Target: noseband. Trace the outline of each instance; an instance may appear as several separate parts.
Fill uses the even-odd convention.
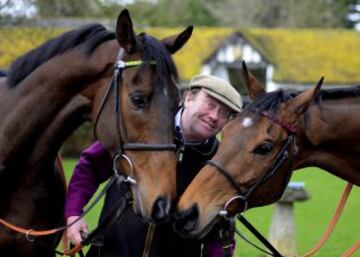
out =
[[[122,61],[125,51],[124,49],[120,47],[114,67],[114,74],[102,101],[94,123],[94,133],[97,139],[96,129],[99,118],[101,113],[110,94],[111,88],[113,88],[115,95],[115,113],[116,132],[118,145],[118,149],[113,159],[113,168],[116,175],[121,175],[116,168],[116,164],[118,160],[124,159],[128,163],[130,170],[130,175],[125,177],[125,181],[129,182],[132,184],[136,184],[136,180],[131,176],[133,176],[134,166],[130,158],[124,152],[124,150],[133,151],[175,151],[176,147],[175,143],[162,144],[154,143],[132,142],[128,142],[127,139],[126,132],[123,119],[121,117],[122,113],[121,106],[120,87],[122,86],[122,73],[126,68],[140,66],[145,64],[152,65],[156,65],[156,61],[151,61],[145,62],[141,60],[131,61]]]
[[[222,174],[236,190],[238,194],[228,200],[225,204],[223,209],[219,211],[218,215],[224,217],[231,217],[227,209],[230,204],[234,201],[239,199],[244,202],[244,208],[243,213],[247,210],[248,206],[248,202],[251,194],[262,184],[266,182],[269,178],[273,176],[282,165],[286,159],[290,156],[288,148],[290,144],[294,142],[296,130],[296,126],[282,121],[276,117],[272,115],[265,113],[261,114],[273,122],[278,124],[288,132],[288,136],[285,142],[271,166],[268,170],[251,188],[244,192],[241,188],[241,186],[233,177],[227,169],[221,164],[214,160],[210,160],[206,163],[216,168],[216,170]]]

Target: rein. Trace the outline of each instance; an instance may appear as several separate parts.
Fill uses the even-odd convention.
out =
[[[34,242],[37,237],[42,236],[46,236],[54,234],[61,232],[65,230],[73,225],[89,213],[89,212],[99,201],[109,189],[115,182],[121,183],[126,181],[121,177],[115,167],[113,166],[114,174],[106,185],[102,190],[97,196],[78,218],[71,223],[57,228],[46,230],[36,230],[23,228],[8,222],[0,218],[0,224],[11,230],[24,235],[26,239],[30,242]],[[68,249],[63,252],[58,251],[51,248],[43,244],[40,244],[50,250],[54,251],[56,254],[69,256],[73,256],[83,248],[86,244],[82,243],[73,247],[72,249]]]
[[[353,184],[347,183],[338,204],[336,209],[325,231],[320,239],[313,248],[300,257],[308,257],[312,255],[318,251],[325,243],[329,238],[335,227],[341,215],[350,193],[352,188]],[[272,251],[272,254],[264,250],[251,242],[236,229],[236,234],[237,234],[248,243],[259,250],[269,255],[277,257],[283,257],[271,244],[265,237],[263,237],[259,231],[257,231],[255,227],[251,225],[249,221],[241,214],[236,216],[238,220],[262,242],[268,249]],[[360,247],[360,241],[357,241],[354,245],[341,255],[341,257],[348,257],[355,253]]]

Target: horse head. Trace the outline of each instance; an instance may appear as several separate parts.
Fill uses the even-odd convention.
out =
[[[157,222],[167,218],[170,209],[170,205],[175,196],[176,188],[175,180],[176,170],[175,147],[173,143],[173,122],[179,98],[177,84],[178,78],[176,68],[170,56],[183,46],[191,36],[193,27],[189,27],[180,34],[168,37],[160,41],[144,33],[135,35],[129,13],[126,10],[120,13],[117,21],[115,47],[107,49],[116,49],[117,53],[113,53],[114,61],[114,73],[107,73],[108,78],[98,81],[102,84],[96,87],[96,91],[93,97],[92,119],[96,136],[114,155],[114,165],[119,172],[127,176],[132,185],[135,212],[143,217]],[[98,49],[103,56],[106,49]]]
[[[294,151],[294,133],[296,133],[296,125],[299,118],[306,110],[319,90],[321,83],[316,87],[303,92],[294,98],[282,91],[265,93],[260,84],[243,66],[244,80],[247,85],[250,96],[256,99],[237,117],[224,127],[220,146],[215,156],[200,171],[181,197],[177,206],[177,220],[174,225],[176,230],[186,236],[204,236],[218,220],[225,216],[232,216],[253,207],[266,205],[277,201],[281,196],[291,176],[291,168]]]
[[[0,166],[2,174],[5,168],[16,170],[25,167],[33,167],[36,163],[39,171],[50,169],[62,144],[69,135],[85,121],[92,121],[97,138],[116,158],[116,166],[119,172],[137,181],[132,187],[135,211],[144,218],[160,221],[166,218],[176,191],[175,181],[176,171],[175,148],[172,137],[175,112],[179,101],[179,94],[177,86],[178,76],[176,68],[171,56],[187,42],[193,32],[191,26],[179,34],[158,40],[144,33],[135,34],[129,13],[126,9],[118,15],[115,34],[100,24],[92,24],[79,29],[70,31],[48,41],[14,61],[7,77],[0,79],[0,105]],[[34,176],[38,172],[31,169]]]

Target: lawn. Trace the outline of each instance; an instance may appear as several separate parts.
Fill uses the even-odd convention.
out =
[[[306,253],[320,238],[328,223],[332,216],[342,192],[346,184],[345,182],[317,168],[309,168],[296,171],[292,178],[292,181],[301,181],[305,182],[305,189],[310,193],[311,199],[305,202],[295,204],[296,236],[297,247],[299,255]],[[359,215],[360,209],[360,192],[359,187],[354,187],[351,193],[341,218],[329,240],[319,252],[313,255],[315,257],[326,257],[339,256],[359,239],[360,229]],[[245,216],[263,235],[267,236],[273,210],[273,206],[268,206],[249,210]],[[242,239],[237,240],[236,256],[245,256],[256,257],[263,255],[252,247],[247,245]],[[101,203],[85,218],[91,229],[95,228],[97,222],[99,210],[101,209]],[[68,180],[76,160],[65,159],[64,164]],[[238,224],[238,228],[251,239],[256,242],[256,241],[242,225]],[[360,252],[356,252],[353,256],[360,257]]]

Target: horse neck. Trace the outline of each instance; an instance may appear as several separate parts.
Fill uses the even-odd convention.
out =
[[[51,160],[51,163],[53,163],[62,145],[69,135],[70,135],[82,124],[87,120],[90,115],[91,107],[91,102],[87,99],[79,95],[75,97],[68,103],[64,107],[56,116],[51,123],[47,126],[42,135],[38,139],[33,146],[32,150],[28,156],[27,164],[31,167],[36,164],[41,162],[41,160]]]
[[[87,57],[76,48],[68,51],[61,55],[54,57],[39,67],[29,76],[17,86],[8,90],[6,103],[0,109],[0,117],[6,117],[1,120],[0,131],[0,164],[6,167],[9,163],[18,161],[14,158],[22,152],[31,152],[32,147],[34,140],[39,140],[47,131],[49,126],[53,121],[55,117],[60,116],[63,109],[74,97],[93,85],[99,80],[104,80],[104,77],[110,77],[108,73],[114,62],[116,56],[116,52],[118,47],[114,40],[103,43],[95,50],[90,57]]]
[[[360,107],[360,98],[351,98],[349,99],[325,100],[319,105],[315,104],[310,107],[308,111],[301,119],[299,126],[299,132],[297,138],[298,153],[294,165],[294,169],[312,166],[317,166],[335,175],[358,185],[360,185],[360,172],[357,167],[360,167],[360,160],[358,157],[360,153],[360,121],[358,118],[358,111]]]
[[[31,148],[25,146],[26,151],[21,151],[14,157],[16,161],[11,165],[6,167],[7,169],[0,182],[1,188],[0,201],[2,204],[0,207],[0,216],[6,219],[22,226],[29,227],[37,226],[44,227],[52,227],[61,226],[63,219],[63,209],[66,191],[64,177],[59,167],[54,165],[56,156],[64,140],[81,124],[86,120],[89,115],[91,108],[91,102],[81,95],[77,95],[68,102],[63,108],[53,119],[53,120],[45,129],[40,137],[32,141]],[[26,211],[23,210],[26,205]]]

